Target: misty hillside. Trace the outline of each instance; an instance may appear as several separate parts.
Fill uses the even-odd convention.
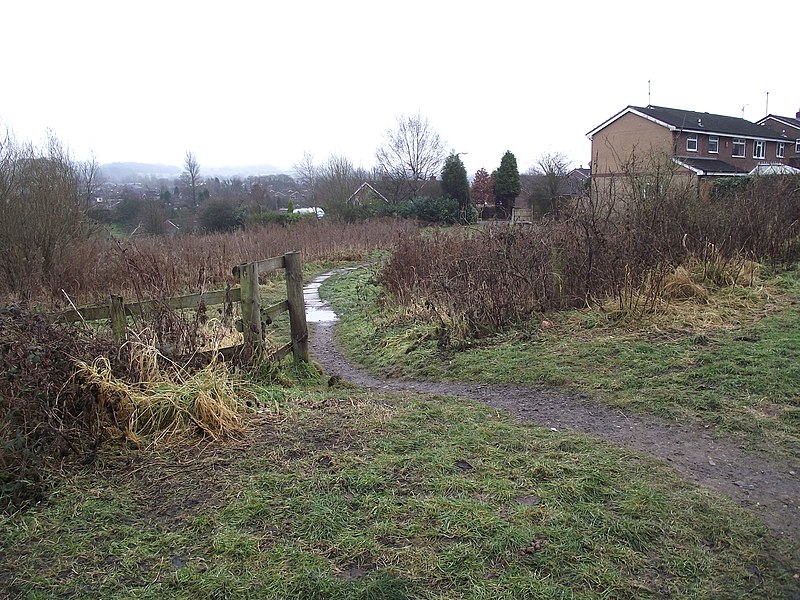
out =
[[[169,165],[144,163],[130,162],[114,162],[100,165],[100,170],[102,174],[107,180],[125,182],[134,180],[143,177],[150,177],[165,178],[169,179],[179,177],[182,171],[180,167]]]
[[[179,178],[184,168],[177,166],[171,165],[131,162],[114,162],[100,165],[101,172],[106,180],[114,182],[127,182],[150,177],[169,179]],[[202,177],[218,177],[222,178],[241,177],[279,174],[286,171],[269,164],[263,164],[242,166],[207,167],[200,163],[200,173]]]
[[[266,163],[256,165],[236,166],[214,167],[206,167],[201,163],[200,167],[201,175],[209,177],[215,177],[228,178],[237,176],[242,177],[253,176],[270,175],[286,173],[287,171]]]

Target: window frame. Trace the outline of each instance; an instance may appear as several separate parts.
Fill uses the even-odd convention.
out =
[[[719,136],[709,136],[708,143],[708,154],[719,154]],[[715,149],[712,150],[712,141]]]
[[[732,138],[732,158],[746,158],[746,138]],[[736,149],[737,145],[741,145],[741,154],[736,154]]]
[[[776,145],[776,158],[785,158],[785,143],[783,142],[777,142]]]
[[[795,143],[795,152],[796,154],[800,154],[800,139],[797,139]]]
[[[686,139],[686,152],[698,152],[699,144],[698,134],[689,134]],[[693,143],[694,148],[690,147],[690,142],[694,142]]]
[[[766,158],[766,140],[760,139],[755,139],[753,145],[753,158],[762,160]],[[760,153],[757,152],[760,148]]]

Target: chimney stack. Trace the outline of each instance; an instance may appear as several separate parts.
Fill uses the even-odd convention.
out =
[[[800,119],[800,112],[799,110],[796,114],[796,118],[799,119]]]

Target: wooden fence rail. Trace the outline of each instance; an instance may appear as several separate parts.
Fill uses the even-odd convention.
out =
[[[122,343],[127,335],[127,317],[143,317],[165,307],[175,310],[180,310],[237,302],[241,302],[243,344],[221,349],[222,356],[229,357],[241,350],[259,355],[264,351],[262,321],[266,317],[272,318],[285,311],[289,312],[291,336],[291,341],[273,352],[270,358],[278,361],[291,352],[298,361],[309,362],[308,333],[302,284],[302,259],[299,252],[291,252],[284,255],[233,267],[233,276],[239,280],[239,287],[176,297],[163,302],[154,300],[125,304],[120,296],[111,296],[108,305],[79,308],[65,311],[54,316],[58,322],[68,322],[109,320],[116,340]],[[259,275],[282,268],[286,270],[287,299],[267,307],[261,308],[259,283]]]
[[[533,210],[531,209],[514,207],[512,210],[511,221],[512,224],[531,224],[533,220]]]

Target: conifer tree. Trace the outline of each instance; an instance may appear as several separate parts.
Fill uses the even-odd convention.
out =
[[[458,154],[451,154],[446,160],[441,174],[442,184],[442,188],[445,196],[457,200],[462,221],[467,221],[471,215],[470,204],[470,188],[465,167]]]
[[[494,192],[497,211],[498,218],[508,218],[515,201],[521,190],[521,182],[516,159],[514,155],[511,151],[507,151],[502,157],[500,167],[493,172],[492,176],[494,183]]]

